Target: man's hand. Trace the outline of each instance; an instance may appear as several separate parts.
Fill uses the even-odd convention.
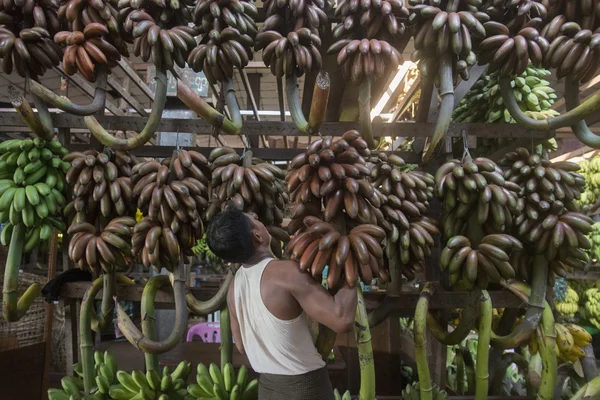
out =
[[[300,271],[297,265],[293,267],[296,272],[293,280],[289,282],[288,289],[293,296],[307,315],[318,322],[328,327],[337,333],[344,333],[350,331],[353,327],[355,318],[357,303],[357,299],[356,290],[346,285],[339,289],[335,296],[331,295],[323,286],[307,273]]]

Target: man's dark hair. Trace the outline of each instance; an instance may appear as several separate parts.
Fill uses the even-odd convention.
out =
[[[252,227],[250,219],[241,211],[233,207],[228,207],[226,210],[216,215],[211,221],[206,234],[208,246],[212,252],[223,260],[234,263],[244,263],[252,256],[254,249],[251,237]]]

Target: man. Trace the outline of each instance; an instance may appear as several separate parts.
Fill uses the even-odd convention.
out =
[[[338,333],[343,333],[352,329],[357,305],[356,291],[348,286],[342,288],[333,296],[322,287],[310,274],[300,271],[298,264],[293,261],[275,259],[270,249],[270,236],[264,225],[255,218],[236,209],[228,209],[213,218],[207,232],[207,243],[213,253],[229,262],[242,264],[229,288],[228,299],[233,337],[240,352],[246,354],[254,371],[261,374],[259,382],[259,400],[330,400],[334,398],[325,363],[315,348],[307,323],[306,315]]]

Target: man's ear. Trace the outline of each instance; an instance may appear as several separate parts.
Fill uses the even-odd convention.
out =
[[[251,234],[252,236],[252,240],[257,243],[259,244],[263,244],[263,239],[260,233],[257,229],[253,229]]]

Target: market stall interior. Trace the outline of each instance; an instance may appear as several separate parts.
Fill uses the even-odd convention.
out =
[[[336,399],[600,399],[597,359],[600,355],[600,111],[600,0],[151,0],[4,0],[0,5],[0,269],[3,278],[2,317],[0,321],[0,380],[2,399],[258,399],[258,377],[246,357],[234,348],[226,297],[238,266],[222,261],[208,247],[204,231],[214,216],[230,204],[257,217],[270,231],[272,254],[291,261],[333,293],[346,284],[356,288],[358,303],[353,331],[343,335],[313,321],[310,325],[315,347],[326,362]]]

